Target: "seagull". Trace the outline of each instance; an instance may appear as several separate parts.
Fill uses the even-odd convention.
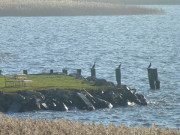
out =
[[[151,61],[148,67],[149,69],[151,66]]]
[[[95,61],[94,64],[92,67],[93,70],[95,67]]]

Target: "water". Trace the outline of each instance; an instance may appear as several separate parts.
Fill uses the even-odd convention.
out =
[[[116,124],[123,124],[129,126],[136,126],[140,125],[148,127],[154,123],[162,127],[180,128],[180,89],[179,87],[180,81],[180,25],[180,5],[173,6],[156,6],[165,10],[165,14],[157,15],[139,15],[117,16],[86,16],[64,17],[0,17],[0,68],[4,74],[22,73],[22,69],[27,69],[29,73],[49,72],[50,69],[54,69],[55,72],[67,68],[69,73],[74,72],[77,68],[82,68],[82,74],[86,77],[90,75],[90,68],[96,61],[97,77],[106,79],[115,83],[115,69],[119,64],[119,62],[123,62],[122,67],[122,83],[128,85],[132,88],[136,88],[138,92],[145,95],[148,102],[148,106],[132,106],[109,109],[104,109],[92,111],[82,111],[76,110],[68,112],[41,111],[37,112],[32,112],[9,114],[10,116],[28,117],[30,114],[33,119],[34,117],[51,119],[60,118],[76,119],[85,122],[94,120],[96,124],[100,122],[106,124],[110,122]],[[152,62],[152,67],[158,68],[159,78],[161,82],[161,90],[150,90],[147,75],[147,68],[150,62]]]

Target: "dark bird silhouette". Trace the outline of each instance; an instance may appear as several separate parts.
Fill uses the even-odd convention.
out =
[[[120,70],[121,66],[122,62],[121,61],[118,67]]]
[[[151,61],[148,67],[149,69],[151,66]]]
[[[95,67],[95,61],[94,64],[92,67],[93,70]]]

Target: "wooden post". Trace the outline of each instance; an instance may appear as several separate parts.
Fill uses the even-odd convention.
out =
[[[91,68],[91,77],[96,77],[96,73],[95,68]]]
[[[77,75],[80,76],[81,76],[81,69],[77,69]]]
[[[27,74],[26,75],[28,74],[27,71],[27,70],[23,70],[23,74]]]
[[[67,70],[66,69],[62,69],[62,72],[67,75]]]
[[[152,89],[160,89],[160,80],[159,82],[158,77],[157,68],[150,68],[146,69],[148,70],[148,77],[151,90]]]
[[[151,89],[155,89],[154,77],[154,73],[152,68],[148,68],[147,71],[148,69],[148,74],[149,84]]]
[[[117,85],[120,86],[121,86],[121,69],[120,68],[116,68],[115,72],[116,70],[116,77]]]
[[[158,79],[158,77],[157,68],[154,68],[153,71],[154,76],[154,80],[157,81]]]
[[[156,89],[160,89],[160,81],[158,79],[156,82]]]
[[[51,69],[50,72],[50,74],[53,74],[53,69]]]

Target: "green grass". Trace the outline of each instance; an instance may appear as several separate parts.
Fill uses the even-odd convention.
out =
[[[26,87],[22,86],[14,87],[5,87],[5,83],[4,76],[2,75],[0,75],[0,90],[6,92],[14,92],[20,90],[45,90],[58,89],[56,88],[63,89],[83,89],[81,88],[90,89],[98,89],[98,87],[93,86],[93,85],[86,81],[82,79],[77,79],[73,77],[61,75],[27,75],[26,81],[27,80],[31,80],[33,81],[32,85],[28,84],[27,83]]]

